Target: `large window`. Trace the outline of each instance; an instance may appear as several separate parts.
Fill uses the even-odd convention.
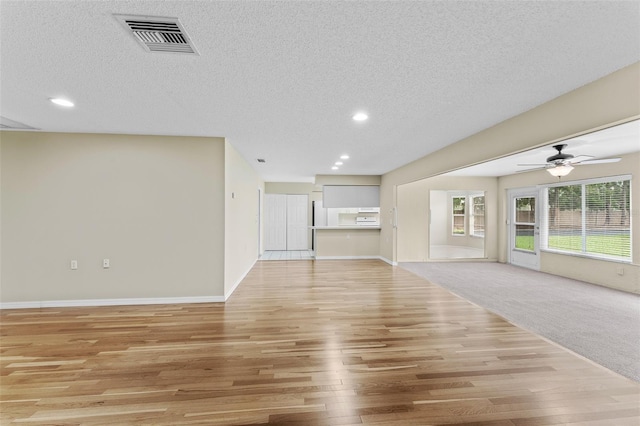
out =
[[[594,180],[576,184],[552,186],[546,189],[547,210],[546,243],[547,249],[571,253],[579,253],[595,257],[631,260],[631,238],[630,212],[631,200],[630,181],[627,177],[614,180]]]
[[[485,196],[474,196],[470,198],[472,207],[470,219],[470,234],[474,236],[480,237],[484,237],[485,233]]]
[[[453,235],[465,235],[465,205],[466,197],[462,196],[460,197],[452,197],[452,231]]]

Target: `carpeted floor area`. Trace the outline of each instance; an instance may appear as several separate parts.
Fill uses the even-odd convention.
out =
[[[400,267],[416,274],[456,294],[503,317],[516,325],[536,333],[620,374],[640,382],[640,296],[506,264],[483,262],[432,262],[428,263],[400,263]]]

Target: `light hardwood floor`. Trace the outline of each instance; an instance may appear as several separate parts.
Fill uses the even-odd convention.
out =
[[[2,424],[82,424],[223,425],[255,424],[322,425],[377,424],[381,425],[442,424],[545,425],[640,425],[640,385],[580,358],[408,272],[379,261],[324,261],[259,261],[226,304],[207,304],[15,310],[1,312],[1,398]]]

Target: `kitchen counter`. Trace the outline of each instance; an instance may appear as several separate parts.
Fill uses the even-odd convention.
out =
[[[314,233],[315,249],[315,259],[378,259],[380,250],[379,246],[380,236],[380,226],[366,226],[349,225],[345,226],[311,226]]]

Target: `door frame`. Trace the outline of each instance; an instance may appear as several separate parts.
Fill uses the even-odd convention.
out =
[[[258,230],[257,243],[258,252],[257,254],[258,258],[263,254],[262,245],[262,219],[263,221],[262,214],[262,191],[260,187],[257,190],[258,199],[257,206],[257,226]]]
[[[536,270],[540,270],[540,237],[541,215],[540,190],[536,187],[521,188],[511,189],[507,191],[508,212],[507,227],[508,225],[507,259],[508,263],[518,266]],[[534,248],[533,252],[528,252],[524,250],[519,250],[515,248],[515,235],[516,217],[515,198],[535,198],[535,208],[534,215],[535,219],[534,228]]]

